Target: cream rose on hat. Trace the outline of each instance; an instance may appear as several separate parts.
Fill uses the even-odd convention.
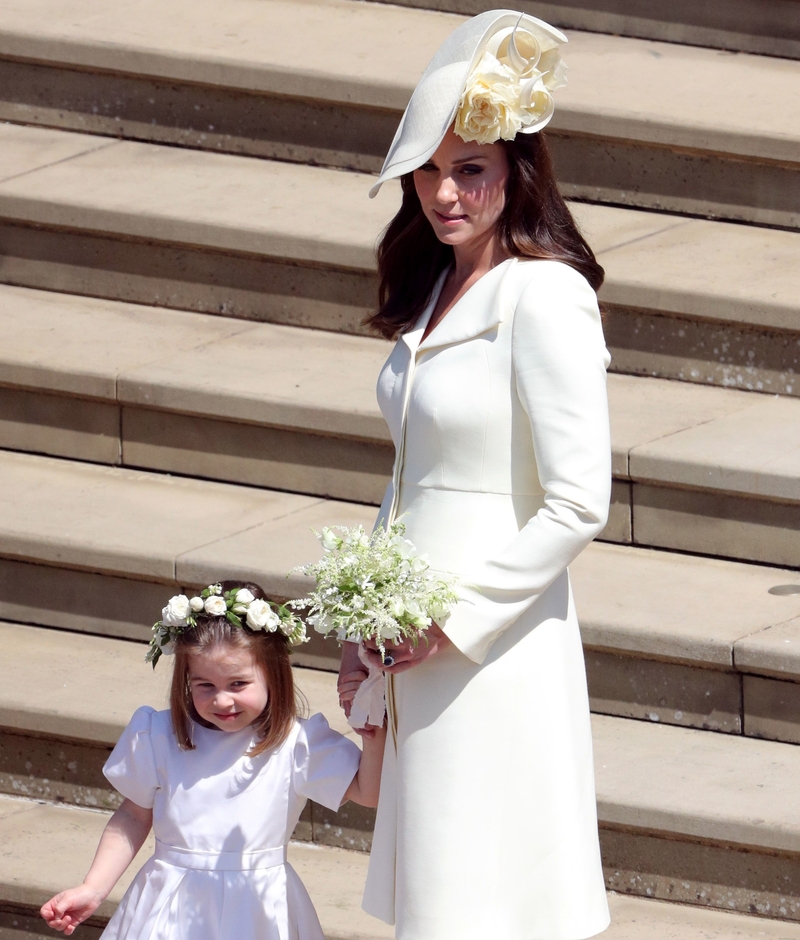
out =
[[[449,36],[435,54],[416,87],[403,116],[377,182],[369,193],[374,197],[385,181],[399,177],[422,166],[435,152],[451,125],[462,139],[485,143],[513,139],[517,133],[534,133],[545,127],[554,114],[552,92],[565,83],[566,68],[561,60],[560,47],[568,40],[559,30],[533,16],[502,9],[485,12],[466,21]]]

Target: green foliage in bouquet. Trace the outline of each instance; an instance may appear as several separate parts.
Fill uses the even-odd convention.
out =
[[[304,606],[310,609],[306,620],[318,632],[326,635],[334,634],[339,642],[374,640],[383,656],[386,643],[397,643],[409,637],[417,643],[432,622],[442,624],[459,598],[454,589],[455,580],[432,571],[426,557],[418,553],[412,542],[405,538],[405,525],[397,520],[386,530],[380,526],[369,536],[361,526],[324,528],[317,535],[325,552],[319,562],[303,566],[298,570],[315,578],[316,586],[308,597],[292,602],[292,606]]]

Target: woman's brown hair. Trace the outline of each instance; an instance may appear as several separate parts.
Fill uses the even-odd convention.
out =
[[[204,653],[218,646],[228,646],[249,651],[253,656],[257,667],[263,671],[268,693],[267,706],[253,725],[254,732],[260,739],[248,753],[251,757],[275,748],[285,741],[299,712],[289,654],[289,643],[281,632],[253,631],[246,626],[237,627],[228,622],[224,616],[206,616],[200,615],[195,626],[177,636],[170,696],[171,717],[178,742],[182,749],[194,749],[191,733],[191,722],[212,727],[199,716],[193,705],[190,682],[190,657],[194,654]],[[250,582],[222,581],[222,592],[246,588],[257,598],[266,599],[263,589],[258,585]]]
[[[500,244],[509,256],[526,259],[557,260],[569,265],[583,275],[596,292],[603,282],[604,272],[579,230],[557,186],[551,158],[543,134],[519,134],[513,141],[499,141],[507,153],[510,173],[506,193],[506,203],[497,224]],[[401,208],[385,230],[378,248],[379,292],[379,310],[365,319],[366,324],[388,339],[396,338],[414,324],[427,305],[439,276],[453,261],[453,248],[439,241],[422,211],[413,182],[413,172],[401,177],[403,196]]]

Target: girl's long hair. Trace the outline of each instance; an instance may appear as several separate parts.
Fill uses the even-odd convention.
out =
[[[558,188],[549,151],[541,133],[517,135],[514,140],[498,142],[507,152],[509,171],[505,206],[497,224],[500,245],[509,256],[525,259],[556,260],[569,265],[581,273],[596,292],[603,282],[604,272],[579,230]],[[386,338],[394,339],[413,325],[424,310],[440,275],[453,261],[453,248],[439,241],[423,213],[414,187],[413,173],[401,177],[403,197],[401,208],[385,230],[377,251],[380,284],[378,311],[364,319],[365,323]]]
[[[172,723],[180,747],[187,750],[195,748],[191,734],[191,721],[211,728],[199,715],[193,705],[190,682],[190,657],[223,646],[246,650],[252,653],[257,667],[262,670],[268,692],[267,706],[252,727],[259,740],[247,754],[254,756],[277,747],[285,741],[300,710],[298,704],[290,661],[288,641],[281,632],[253,631],[246,626],[235,627],[222,616],[200,616],[194,628],[188,629],[176,639],[170,698]],[[258,585],[250,582],[222,581],[223,592],[246,587],[256,598],[265,599],[264,590]]]

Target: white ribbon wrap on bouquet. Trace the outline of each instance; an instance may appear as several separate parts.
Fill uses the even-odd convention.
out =
[[[385,686],[385,679],[382,670],[370,663],[363,645],[359,644],[358,654],[360,661],[368,668],[368,676],[359,687],[353,700],[348,722],[353,729],[359,729],[368,724],[379,727],[383,727],[386,711]]]

